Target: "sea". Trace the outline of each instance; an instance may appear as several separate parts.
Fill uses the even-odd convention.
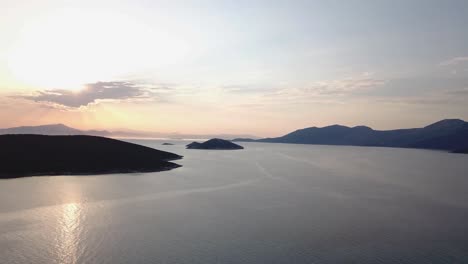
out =
[[[183,159],[174,161],[183,166],[168,172],[78,176],[47,176],[0,180],[0,263],[10,264],[21,263],[49,264],[88,263],[166,263],[210,264],[215,263],[370,263],[451,263],[468,263],[468,155],[426,150],[364,147],[253,143],[241,143],[245,150],[185,150],[186,141],[128,140],[135,143],[183,155]],[[172,142],[174,146],[163,146],[162,142]]]

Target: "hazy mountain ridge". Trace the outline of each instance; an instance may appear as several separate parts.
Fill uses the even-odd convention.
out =
[[[111,132],[104,130],[81,130],[69,127],[63,124],[49,124],[51,125],[31,126],[25,126],[9,128],[0,129],[0,135],[11,134],[27,134],[48,135],[87,135],[104,136],[108,136],[112,134]]]
[[[29,126],[25,126],[0,129],[0,135],[11,134],[27,134],[50,135],[86,135],[121,138],[160,138],[183,139],[204,139],[215,138],[230,139],[234,137],[254,137],[250,135],[215,134],[192,134],[170,133],[150,132],[146,131],[128,130],[118,130],[114,131],[100,130],[81,130],[70,127],[63,124],[49,124],[51,125]]]
[[[459,119],[445,119],[422,128],[403,129],[391,130],[374,130],[368,127],[364,126],[349,127],[340,125],[334,125],[321,128],[315,127],[300,129],[280,137],[255,140],[245,139],[236,139],[233,141],[249,141],[275,143],[313,144],[330,145],[376,146],[385,147],[419,148],[455,151],[463,149],[468,149],[468,123]]]

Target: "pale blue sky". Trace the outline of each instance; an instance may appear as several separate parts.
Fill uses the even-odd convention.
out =
[[[0,0],[0,101],[8,114],[0,115],[0,126],[22,125],[27,123],[62,122],[74,117],[71,125],[82,127],[123,127],[196,133],[248,133],[262,135],[275,135],[302,127],[340,123],[347,125],[366,124],[379,129],[420,126],[442,118],[468,118],[468,1],[438,1],[428,0],[398,1],[368,0],[316,1],[55,1]],[[24,109],[48,109],[38,118],[12,118],[22,103]],[[83,92],[79,87],[86,84],[90,87],[107,87],[106,96],[93,97],[101,91]],[[115,86],[118,81],[127,82],[121,87]],[[169,123],[165,117],[170,113],[173,120]],[[113,85],[105,86],[98,82],[108,82]],[[187,120],[187,112],[194,116]]]

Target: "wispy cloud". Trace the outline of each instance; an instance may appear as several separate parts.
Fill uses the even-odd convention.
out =
[[[360,74],[354,77],[331,80],[318,81],[308,85],[296,86],[287,86],[279,88],[277,87],[270,89],[254,90],[248,94],[242,92],[243,97],[241,101],[237,101],[229,105],[234,108],[241,108],[257,109],[266,108],[270,109],[289,108],[293,108],[302,105],[306,105],[341,104],[355,101],[368,96],[368,92],[377,89],[386,84],[385,80],[372,77],[371,74]]]
[[[445,106],[466,105],[468,101],[468,88],[462,89],[439,90],[433,91],[428,93],[415,96],[405,96],[383,97],[378,96],[373,98],[376,102],[390,104],[404,104],[408,105],[431,106],[436,106],[434,105]]]
[[[370,90],[375,89],[385,84],[384,80],[374,78],[366,76],[361,77],[340,79],[334,80],[329,80],[316,82],[301,88],[290,88],[280,89],[269,95],[268,96],[278,97],[286,99],[288,98],[292,99],[299,98],[316,98],[314,99],[329,97],[337,98],[354,95],[358,95]]]
[[[453,66],[458,65],[464,63],[468,63],[468,56],[463,56],[465,57],[457,57],[444,61],[440,63],[440,66]]]
[[[447,94],[455,96],[463,96],[468,97],[468,88],[464,88],[466,89],[451,90],[447,92]]]
[[[226,93],[241,94],[253,94],[264,93],[272,90],[271,86],[267,88],[266,86],[250,84],[240,84],[238,85],[225,85],[221,87],[221,90]]]
[[[19,96],[16,97],[37,102],[42,102],[55,104],[66,107],[77,108],[95,103],[101,100],[124,100],[150,98],[153,94],[152,89],[156,89],[143,84],[139,84],[135,82],[123,81],[115,81],[111,82],[98,82],[86,85],[84,90],[79,91],[75,91],[60,89],[40,91],[33,95]]]
[[[318,94],[327,95],[347,95],[354,94],[376,88],[386,83],[384,80],[376,79],[368,77],[363,78],[351,78],[339,80],[335,80],[318,82],[305,89],[306,91]]]

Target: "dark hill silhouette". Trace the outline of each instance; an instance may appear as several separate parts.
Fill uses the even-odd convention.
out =
[[[91,136],[55,136],[33,135],[0,135],[0,178],[9,178],[29,176],[52,175],[106,174],[111,173],[152,172],[172,169],[181,166],[168,161],[182,158],[181,156],[171,153],[157,150],[143,146],[107,138]]]
[[[234,143],[230,142],[231,141],[216,138],[208,140],[202,143],[197,142],[193,142],[187,145],[186,148],[189,149],[204,149],[223,150],[228,150],[243,149],[243,147]]]
[[[279,143],[312,144],[336,145],[371,146],[390,147],[417,148],[443,150],[452,151],[462,149],[468,149],[468,123],[459,119],[445,119],[430,125],[423,128],[403,129],[383,131],[375,130],[365,126],[349,127],[338,125],[334,125],[321,128],[313,127],[297,130],[281,137],[273,138],[267,138],[256,140],[244,140],[247,141]],[[235,141],[245,141],[240,138]]]

